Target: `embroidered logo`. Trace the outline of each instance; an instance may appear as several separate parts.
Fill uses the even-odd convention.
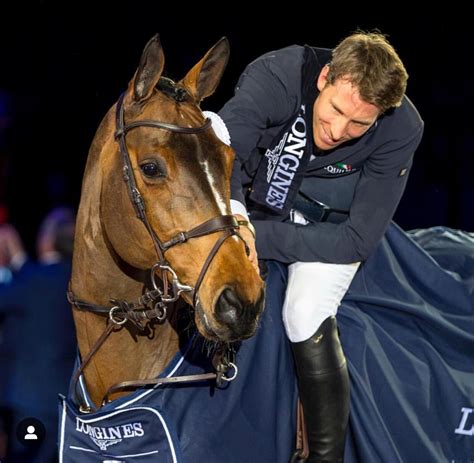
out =
[[[335,174],[339,174],[351,172],[354,170],[352,166],[351,165],[340,162],[333,165],[331,165],[324,167],[324,171],[325,169],[328,173]]]
[[[297,117],[289,132],[285,133],[278,145],[272,150],[267,150],[265,155],[268,159],[267,170],[267,181],[270,185],[266,195],[266,203],[279,209],[283,208],[291,185],[305,151],[306,141],[306,123],[303,116],[305,113],[305,106],[301,105],[301,115]]]
[[[265,156],[268,160],[267,169],[267,182],[270,183],[272,177],[284,146],[288,137],[288,133],[285,133],[282,139],[279,143],[273,150],[267,149]]]
[[[76,431],[88,435],[95,444],[104,452],[109,446],[122,442],[123,439],[140,437],[144,436],[144,430],[141,422],[126,423],[122,425],[105,427],[92,426],[84,422],[78,418],[76,418]]]
[[[116,444],[122,441],[122,439],[108,440],[102,440],[96,439],[91,437],[92,441],[100,448],[100,450],[104,451],[106,450],[108,446]]]

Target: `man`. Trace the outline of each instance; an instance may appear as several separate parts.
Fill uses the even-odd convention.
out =
[[[349,380],[345,358],[340,345],[335,318],[337,309],[359,266],[377,246],[393,216],[406,184],[414,153],[422,137],[423,123],[414,106],[404,94],[408,75],[398,55],[382,34],[358,32],[343,40],[333,51],[305,46],[292,46],[263,55],[248,66],[240,78],[234,96],[219,113],[227,126],[236,156],[231,184],[232,210],[242,220],[250,219],[256,230],[256,242],[250,227],[242,227],[242,233],[251,248],[250,258],[257,266],[257,258],[276,260],[288,264],[288,282],[283,310],[283,321],[293,348],[298,375],[300,398],[303,405],[310,449],[309,462],[342,462],[344,441],[349,412]]]

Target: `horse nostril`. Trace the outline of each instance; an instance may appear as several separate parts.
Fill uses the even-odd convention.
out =
[[[216,318],[220,323],[233,325],[238,321],[242,314],[243,308],[242,304],[233,290],[226,288],[222,292],[217,301],[216,308]]]

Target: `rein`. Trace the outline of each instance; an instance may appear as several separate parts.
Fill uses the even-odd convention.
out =
[[[85,311],[108,316],[107,327],[91,348],[72,378],[70,389],[74,389],[80,376],[91,359],[112,332],[120,329],[128,320],[143,331],[148,322],[155,319],[162,323],[166,320],[169,305],[177,301],[183,292],[191,292],[194,309],[199,302],[198,293],[201,284],[213,259],[226,239],[235,235],[244,242],[248,254],[249,248],[239,233],[240,224],[233,215],[220,215],[210,219],[188,231],[180,232],[167,241],[162,241],[153,230],[147,217],[143,198],[137,186],[126,141],[126,134],[137,127],[149,127],[161,129],[181,134],[198,134],[208,129],[212,123],[208,117],[200,127],[184,127],[169,123],[146,119],[125,124],[124,92],[117,101],[115,139],[118,143],[123,160],[123,176],[129,195],[137,216],[144,224],[153,242],[158,261],[149,271],[153,290],[147,290],[134,302],[111,299],[112,307],[100,306],[77,299],[70,289],[67,293],[68,301],[78,310]],[[176,273],[165,257],[166,250],[189,240],[212,234],[218,232],[223,232],[212,248],[204,263],[194,287],[181,283]],[[108,402],[110,394],[127,389],[162,384],[216,379],[218,385],[234,379],[237,374],[237,367],[230,359],[230,346],[226,345],[215,355],[213,363],[217,373],[177,377],[127,381],[113,385],[106,392],[102,405]],[[233,368],[235,373],[229,379],[224,375]],[[89,407],[80,405],[81,412],[91,412]],[[157,271],[161,278],[161,286],[156,280]]]

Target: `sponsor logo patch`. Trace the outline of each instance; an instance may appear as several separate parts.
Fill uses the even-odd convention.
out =
[[[77,418],[76,421],[76,431],[88,435],[93,442],[102,450],[106,450],[110,446],[122,442],[123,439],[135,438],[144,436],[144,430],[142,424],[138,422],[127,423],[122,425],[106,427],[92,426]]]

